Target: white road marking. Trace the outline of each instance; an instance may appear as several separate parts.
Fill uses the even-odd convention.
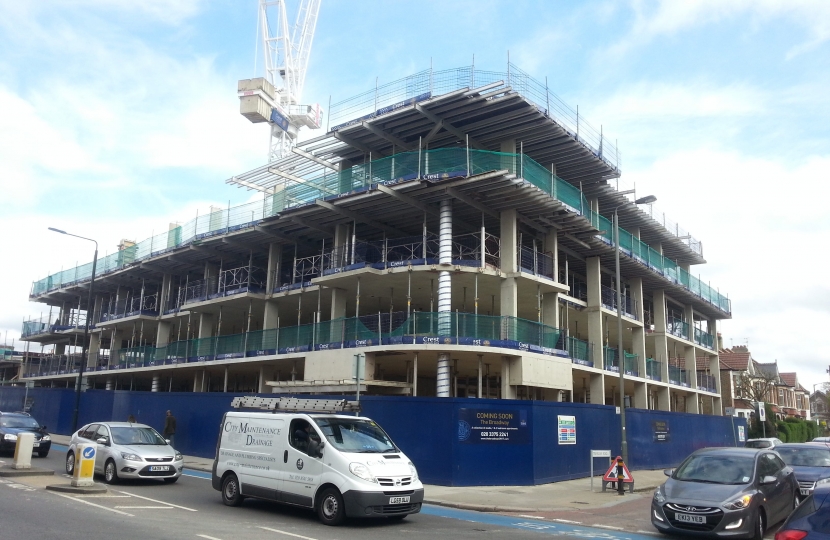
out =
[[[592,527],[621,531],[624,531],[624,529],[619,527],[610,526],[601,524],[593,524]]]
[[[135,506],[123,505],[119,505],[114,508],[123,509],[172,509],[172,506]]]
[[[526,518],[543,520],[544,518],[545,517],[539,516],[526,515],[520,514],[519,517],[523,517]]]
[[[130,498],[130,496],[126,495],[111,495],[107,494],[103,495],[95,494],[91,494],[89,495],[76,495],[76,497],[81,498]]]
[[[195,509],[177,505],[163,501],[157,500],[142,496],[127,492],[119,491],[119,493],[146,500],[157,503],[166,505],[172,507],[194,512],[198,511]]]
[[[288,532],[275,529],[261,526],[259,528],[270,531],[306,540],[316,540],[314,538]]]
[[[117,510],[100,505],[69,495],[57,492],[50,491],[50,493],[63,497],[95,507],[130,517],[134,517],[134,515],[123,511]]]
[[[202,534],[197,534],[198,537],[203,538],[207,540],[220,540],[220,539]]]
[[[568,520],[562,519],[553,519],[552,521],[563,523],[572,524],[580,524],[583,522],[577,521]]]

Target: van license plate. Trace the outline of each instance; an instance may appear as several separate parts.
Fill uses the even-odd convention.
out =
[[[169,471],[169,466],[150,466],[150,471],[152,472],[165,471]]]
[[[399,497],[390,497],[389,502],[389,504],[402,504],[409,503],[410,501],[410,497],[408,496],[401,496]]]
[[[705,524],[706,522],[705,517],[703,516],[684,514],[680,513],[676,513],[675,518],[677,521],[684,522],[700,524]]]

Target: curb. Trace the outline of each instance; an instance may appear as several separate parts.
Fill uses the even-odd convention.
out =
[[[513,507],[505,506],[483,505],[468,503],[460,503],[438,500],[424,499],[423,503],[434,505],[458,509],[482,512],[527,512],[550,511],[554,509],[534,508]]]
[[[64,493],[85,494],[94,494],[105,493],[109,490],[106,486],[99,484],[95,484],[91,486],[73,486],[70,484],[59,484],[57,485],[49,485],[44,488],[47,490]]]
[[[28,469],[16,469],[10,466],[0,467],[0,477],[21,477],[44,476],[53,476],[56,472],[53,470],[36,467],[32,467]]]

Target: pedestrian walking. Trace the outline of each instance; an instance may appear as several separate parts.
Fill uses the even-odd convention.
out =
[[[163,433],[164,438],[169,440],[171,446],[174,446],[174,439],[176,431],[176,419],[173,415],[170,410],[167,410],[166,415],[165,423]]]

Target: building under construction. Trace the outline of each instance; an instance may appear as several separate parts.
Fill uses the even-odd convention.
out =
[[[258,202],[212,210],[98,260],[92,305],[87,305],[92,262],[33,282],[30,300],[48,305],[49,316],[23,323],[23,337],[37,351],[40,344],[54,344],[54,354],[23,361],[20,377],[39,386],[73,386],[80,366],[84,322],[91,317],[84,385],[91,388],[200,392],[246,391],[285,393],[360,393],[570,401],[722,415],[718,374],[717,321],[731,316],[730,300],[713,286],[692,275],[691,266],[705,263],[701,243],[649,206],[634,205],[632,194],[618,186],[621,168],[617,147],[540,83],[509,63],[505,73],[470,68],[427,70],[331,105],[324,135],[300,143],[285,157],[226,181],[264,194]],[[619,213],[620,281],[615,278],[615,247],[612,215]],[[623,351],[618,348],[617,288],[621,297]],[[625,388],[621,390],[619,369],[625,372]]]

